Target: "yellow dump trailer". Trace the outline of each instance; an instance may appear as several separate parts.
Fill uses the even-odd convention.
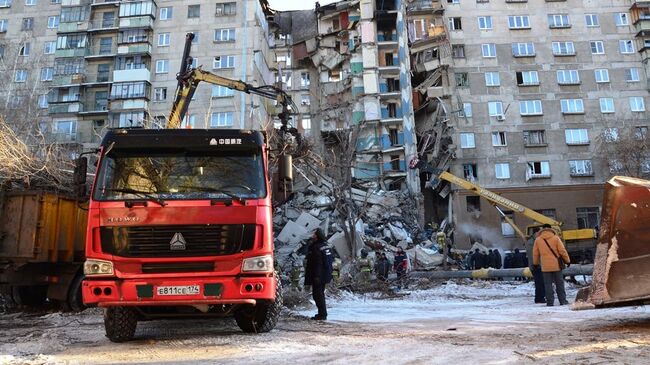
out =
[[[87,212],[72,198],[55,194],[36,191],[0,194],[0,289],[6,301],[24,305],[40,305],[47,299],[60,302],[71,309],[81,309],[80,283],[82,279],[82,269],[87,220]]]

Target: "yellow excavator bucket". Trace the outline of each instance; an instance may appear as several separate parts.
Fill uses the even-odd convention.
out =
[[[578,294],[578,300],[583,300],[597,307],[636,305],[650,303],[650,181],[635,178],[616,176],[609,180],[605,185],[604,198],[602,208],[601,222],[591,287]]]

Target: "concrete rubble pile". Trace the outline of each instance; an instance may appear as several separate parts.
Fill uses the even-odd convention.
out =
[[[418,269],[432,269],[443,264],[443,255],[439,253],[439,248],[431,239],[431,232],[422,230],[418,225],[415,205],[408,197],[408,193],[400,191],[382,191],[373,186],[366,187],[358,186],[351,189],[350,197],[363,212],[354,227],[358,251],[354,254],[344,232],[339,214],[335,208],[335,202],[329,193],[333,183],[331,179],[321,176],[310,180],[307,186],[297,189],[289,200],[274,210],[274,220],[276,256],[282,273],[286,280],[296,268],[303,267],[308,241],[315,229],[321,228],[327,237],[328,242],[341,262],[341,275],[353,275],[356,259],[367,253],[369,258],[374,261],[376,252],[385,252],[391,263],[398,248],[404,249],[410,258],[412,267]]]

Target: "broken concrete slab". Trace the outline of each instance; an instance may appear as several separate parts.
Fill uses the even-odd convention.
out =
[[[295,222],[298,225],[304,228],[307,232],[311,233],[321,225],[321,221],[307,212],[303,212],[298,218]]]
[[[343,232],[338,232],[332,236],[328,241],[329,245],[334,248],[341,259],[344,262],[350,261],[352,257],[352,253],[347,241]]]
[[[414,267],[417,269],[431,269],[436,267],[442,265],[444,259],[444,255],[439,254],[435,251],[424,248],[420,246],[416,246],[406,251],[409,256],[414,262]]]
[[[301,241],[309,238],[311,234],[302,226],[290,220],[284,227],[276,239],[282,242],[289,244],[297,244]]]

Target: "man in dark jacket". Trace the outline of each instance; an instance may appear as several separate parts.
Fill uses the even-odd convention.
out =
[[[378,280],[383,281],[387,281],[390,270],[390,263],[385,253],[384,254],[383,252],[379,254],[379,258],[375,264],[375,270],[377,277]]]
[[[312,285],[312,295],[318,309],[318,313],[311,319],[318,320],[327,320],[327,313],[325,297],[325,287],[332,279],[332,268],[333,256],[330,248],[326,243],[326,238],[321,229],[317,229],[313,233],[308,250],[305,272],[305,280],[304,285]]]
[[[483,255],[477,247],[472,255],[471,260],[471,267],[473,270],[482,269],[484,265],[484,259]]]
[[[498,249],[494,249],[493,251],[495,267],[497,269],[501,269],[502,265],[502,258]]]

